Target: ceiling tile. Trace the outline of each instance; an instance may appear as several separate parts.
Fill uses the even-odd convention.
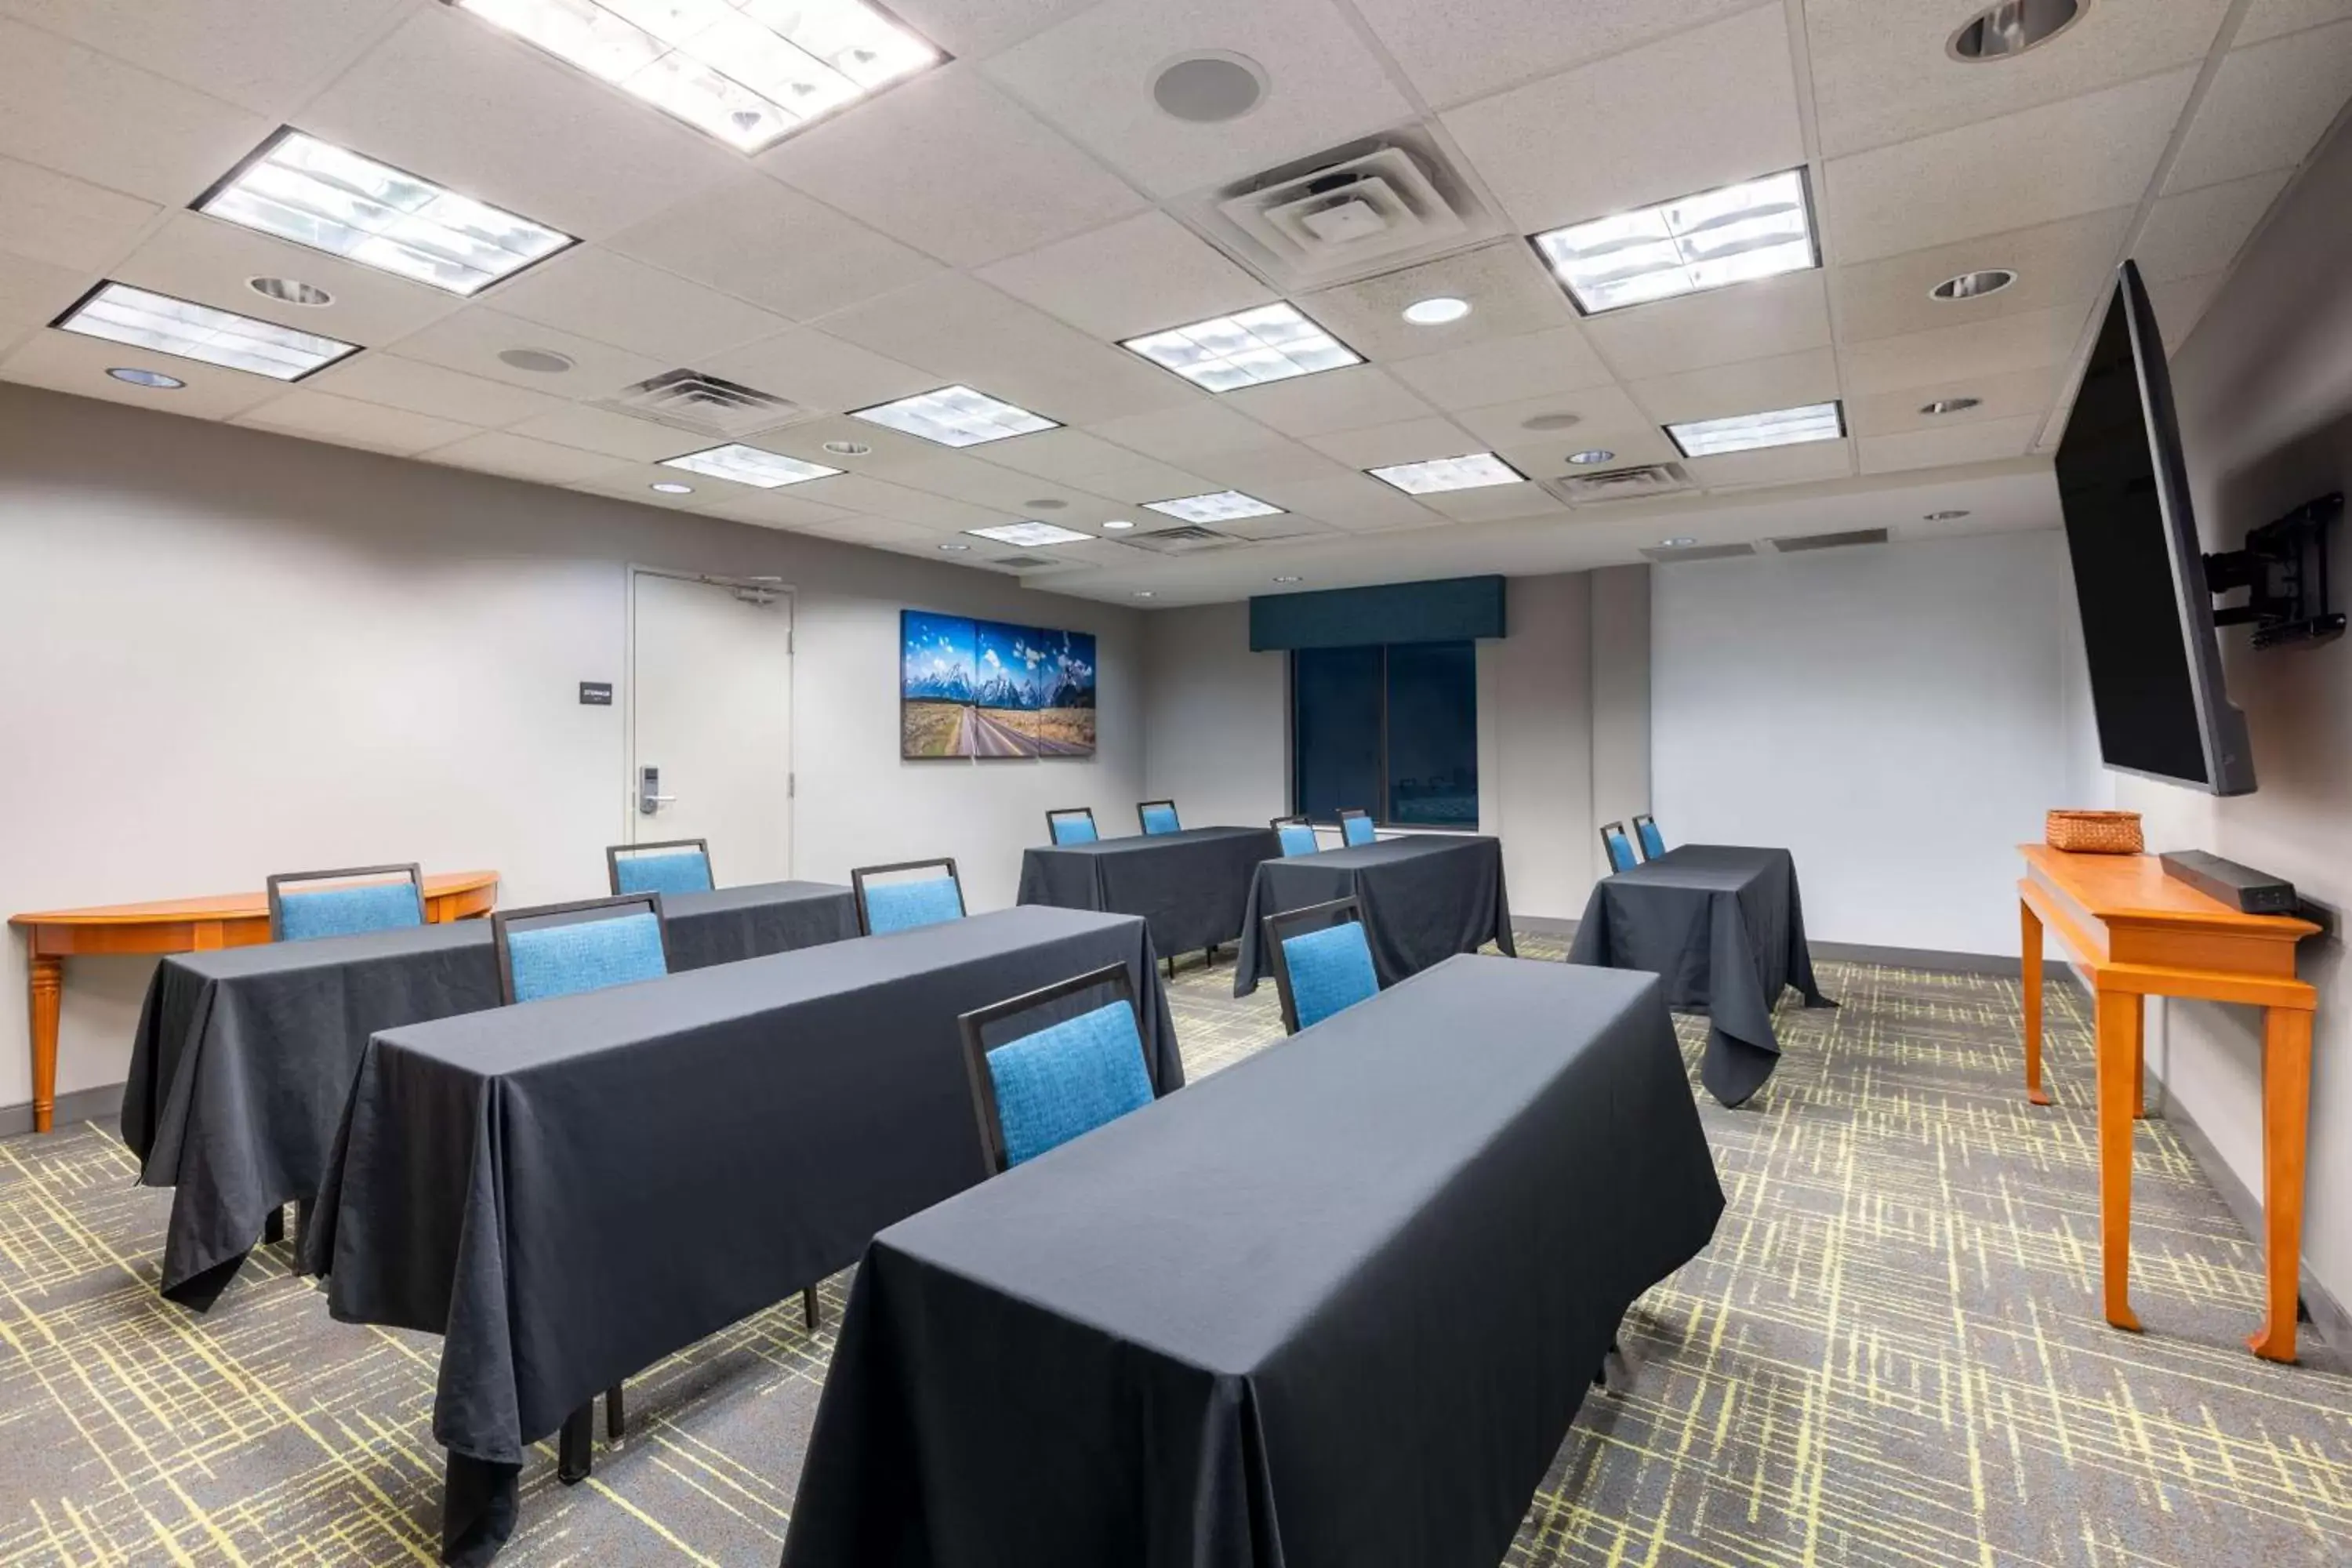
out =
[[[1154,195],[1167,196],[1244,176],[1412,118],[1414,107],[1391,82],[1379,58],[1330,0],[1107,0],[992,58],[985,68],[993,79]],[[1182,122],[1157,108],[1151,82],[1174,56],[1209,47],[1246,57],[1263,68],[1271,86],[1257,106],[1240,118],[1212,124]]]
[[[970,66],[949,66],[898,85],[886,94],[780,143],[759,159],[767,173],[898,239],[956,266],[979,266],[1097,226],[1137,210],[1142,204],[1130,189],[1068,142],[988,84]]]
[[[1566,517],[1570,509],[1533,481],[1439,493],[1415,498],[1431,510],[1457,521],[1475,522],[1547,517]]]
[[[2025,455],[2042,422],[2038,415],[1859,439],[1860,471],[1866,475],[2003,459]]]
[[[1472,344],[1571,326],[1578,318],[1565,293],[1522,238],[1514,237],[1361,281],[1300,296],[1297,307],[1363,356],[1383,362],[1430,355]],[[1455,297],[1472,304],[1471,313],[1456,321],[1419,326],[1402,319],[1406,306],[1433,297]]]
[[[766,527],[805,527],[837,523],[855,518],[856,514],[842,508],[812,501],[792,493],[802,486],[765,491],[714,480],[688,500],[699,503],[689,510]],[[605,476],[604,482],[615,482],[617,476]],[[634,471],[621,470],[623,476]]]
[[[1892,146],[1832,160],[1826,166],[1825,225],[1832,261],[1853,263],[2139,203],[2197,75],[2183,69]]]
[[[938,262],[753,170],[723,182],[613,237],[608,247],[800,321],[807,321],[915,281],[938,269]]]
[[[2225,269],[2290,178],[2289,171],[2280,170],[2203,187],[2158,200],[2133,253],[2146,281],[2163,282]]]
[[[279,118],[351,62],[406,5],[404,0],[0,0],[0,11],[261,115]]]
[[[1680,452],[1654,423],[1641,422],[1622,426],[1580,427],[1546,441],[1523,433],[1518,442],[1496,446],[1496,452],[1517,468],[1538,479],[1607,472],[1643,465],[1680,461]],[[1577,467],[1566,461],[1570,454],[1587,449],[1605,450],[1612,455],[1606,460]]]
[[[0,20],[0,153],[168,205],[182,205],[209,186],[275,129],[270,121],[44,31]]]
[[[2079,307],[2027,313],[1886,339],[1851,342],[1843,353],[1848,392],[1857,397],[1885,391],[1931,386],[1972,378],[2060,364],[2071,358],[2085,323],[2088,310]]]
[[[2105,289],[2135,208],[2124,205],[2076,218],[1961,241],[1832,269],[1830,286],[1839,333],[1847,341],[1890,336],[2062,306],[2087,308],[2087,301]],[[2017,282],[1996,293],[1961,300],[1937,300],[1929,293],[1937,284],[1963,273],[2001,267],[2017,273]]]
[[[1683,464],[1696,484],[1711,489],[1730,489],[1759,485],[1805,483],[1846,477],[1853,473],[1855,460],[1852,439],[1839,439],[1687,459]]]
[[[0,212],[8,216],[0,227],[0,251],[87,272],[101,272],[112,267],[130,248],[143,228],[161,210],[155,205],[13,159],[0,158]]]
[[[1677,374],[1633,383],[1628,389],[1649,416],[1660,423],[1674,423],[1785,408],[1835,400],[1841,393],[1834,351],[1822,348]]]
[[[921,36],[962,59],[976,59],[1003,49],[1093,5],[1096,0],[891,0],[890,12]]]
[[[1280,493],[1263,498],[1349,531],[1370,531],[1397,528],[1429,526],[1443,521],[1411,497],[1384,483],[1360,473],[1349,472],[1315,479],[1295,480],[1271,487]]]
[[[894,400],[939,387],[940,375],[887,358],[814,329],[798,328],[709,357],[698,368],[808,407],[837,413]]]
[[[463,300],[446,292],[194,213],[174,212],[110,274],[124,282],[293,328],[372,347],[395,341],[460,308]],[[334,298],[326,307],[307,307],[267,299],[246,287],[250,279],[273,276],[294,279],[328,290]]]
[[[1779,6],[1765,5],[1445,113],[1444,125],[1523,231],[1534,232],[1789,169],[1806,161],[1784,13]]]
[[[874,548],[899,548],[912,553],[918,551],[936,552],[943,541],[938,531],[880,518],[851,517],[835,521],[801,524],[788,521],[777,525],[820,538]]]
[[[300,112],[296,121],[308,132],[582,238],[600,238],[619,231],[742,168],[740,154],[660,112],[449,6],[429,4]]]
[[[775,334],[791,324],[782,317],[602,248],[583,246],[546,260],[499,290],[496,303],[502,311],[679,365]]]
[[[1165,214],[1153,209],[1111,226],[995,263],[979,273],[984,280],[1101,340],[1115,342],[1269,303],[1275,292]]]
[[[2253,0],[2241,23],[2234,42],[2239,47],[2260,42],[2297,30],[2352,18],[2352,0]]]
[[[286,383],[58,331],[41,330],[29,334],[0,364],[0,379],[194,417],[224,419],[285,393]],[[105,374],[108,368],[127,365],[152,368],[180,378],[187,384],[176,390],[144,389],[114,380]]]
[[[845,474],[792,488],[807,491],[802,498],[823,505],[841,507],[859,513],[948,531],[998,524],[1014,520],[1003,510],[977,506],[911,487],[855,474]]]
[[[1309,437],[1307,444],[1335,460],[1359,470],[1442,458],[1463,456],[1483,449],[1481,444],[1454,422],[1441,417],[1425,416],[1403,421]]]
[[[2067,366],[2053,363],[2023,370],[1964,376],[1947,381],[1873,393],[1848,400],[1846,410],[1848,428],[1858,436],[1872,437],[1896,434],[1911,430],[1945,430],[1984,422],[2047,414],[2053,406]],[[1979,405],[1955,413],[1930,416],[1921,410],[1933,401],[1974,396]]]
[[[1046,521],[1056,521],[1061,510],[1075,507],[1098,510],[1109,506],[1106,499],[1092,497],[1061,482],[987,462],[970,453],[935,448],[898,461],[879,465],[870,458],[860,462],[859,469],[878,478],[1003,514],[1024,518],[1034,512]],[[992,444],[1009,447],[1052,434],[1045,432]],[[1063,501],[1065,508],[1032,508],[1031,501],[1041,499]]]
[[[1133,505],[1144,500],[1216,489],[1199,476],[1076,429],[1066,428],[987,445],[972,452],[976,459],[1013,469],[1092,496]],[[1031,494],[1055,494],[1054,489],[1032,489]]]
[[[1581,330],[1604,360],[1627,379],[1651,378],[1702,367],[1798,352],[1831,342],[1824,275],[1811,269],[1588,318]]]
[[[1757,0],[1578,0],[1572,18],[1563,16],[1558,0],[1354,0],[1357,8],[1426,100],[1442,106],[1485,94],[1755,5]]]
[[[1948,0],[1805,0],[1806,29],[1822,152],[1832,157],[2012,114],[2200,60],[2212,44],[2231,0],[2161,0],[2158,4],[2089,5],[2063,36],[2015,58],[1987,65],[1958,61],[1948,53],[1948,40],[1972,7]]]
[[[238,416],[236,423],[343,445],[404,455],[451,443],[476,433],[473,426],[359,401],[305,387],[295,389]]]
[[[0,348],[26,331],[43,327],[74,304],[89,287],[85,274],[27,258],[0,254]]]
[[[1274,491],[1285,486],[1343,477],[1352,469],[1297,442],[1279,438],[1274,446],[1201,455],[1190,466],[1209,481],[1206,489],[1234,489],[1280,504]],[[1202,493],[1179,489],[1172,494]],[[1148,499],[1171,499],[1166,494]]]
[[[1413,418],[1431,413],[1429,406],[1375,366],[1364,365],[1301,376],[1274,384],[1244,388],[1223,395],[1234,409],[1292,437],[1306,437]]]
[[[402,355],[570,400],[593,400],[676,367],[667,363],[479,305],[470,305],[453,312],[396,344]],[[571,357],[574,369],[552,374],[517,369],[498,359],[500,352],[518,347],[541,348]]]
[[[2218,271],[2150,285],[2151,305],[2157,315],[2167,353],[2177,352],[2196,326],[2227,274]]]
[[[1654,430],[1655,423],[1619,387],[1613,384],[1562,395],[1515,400],[1458,411],[1454,419],[1489,447],[1541,446],[1555,453],[1547,462],[1559,465],[1565,454],[1594,446],[1615,446],[1616,437],[1646,429]],[[1528,419],[1573,414],[1576,423],[1563,429],[1529,430],[1526,423]]]
[[[2221,63],[2200,106],[2165,188],[2169,195],[2250,174],[2299,164],[2337,117],[2352,89],[2352,23],[2341,23],[2232,51]]]
[[[712,491],[722,489],[753,494],[764,493],[650,462],[621,467],[572,483],[569,488],[669,510],[711,514]],[[690,483],[694,488],[690,493],[676,494],[655,491],[650,487],[656,483]]]
[[[1283,437],[1204,395],[1168,409],[1130,416],[1085,419],[1085,426],[1102,437],[1185,468],[1196,467],[1202,459],[1235,451],[1277,449],[1291,446]]]
[[[382,352],[357,355],[321,372],[303,384],[342,396],[486,427],[498,427],[569,405],[562,399]]]
[[[537,441],[500,430],[475,435],[424,454],[430,461],[555,484],[566,484],[612,470],[620,466],[613,458],[551,443]]]
[[[1438,407],[1449,409],[1482,406],[1497,402],[1571,392],[1611,384],[1614,378],[1577,326],[1564,326],[1526,335],[1475,343],[1436,353],[1387,362],[1382,367]]]
[[[517,435],[627,460],[648,462],[725,444],[717,438],[580,405],[568,405],[509,427]]]

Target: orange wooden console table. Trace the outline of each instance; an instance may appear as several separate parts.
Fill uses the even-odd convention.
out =
[[[26,913],[12,917],[9,923],[26,931],[29,943],[34,1125],[37,1131],[48,1131],[53,1116],[63,963],[67,956],[173,953],[264,943],[269,940],[268,907],[262,892]],[[496,871],[465,871],[425,878],[426,920],[436,922],[480,916],[493,908],[499,879]]]
[[[2295,978],[2296,943],[2321,929],[2301,918],[2248,915],[2165,875],[2157,857],[2067,853],[2027,844],[2027,875],[2020,883],[2026,1083],[2033,1104],[2052,1103],[2042,1084],[2043,932],[2055,934],[2094,991],[2105,1316],[2112,1325],[2137,1331],[2140,1326],[2128,1303],[2129,1215],[2134,1120],[2142,1113],[2144,999],[2150,994],[2253,1005],[2264,1008],[2263,1084],[2265,1313],[2263,1327],[2247,1341],[2256,1355],[2280,1362],[2294,1361],[2315,988]]]

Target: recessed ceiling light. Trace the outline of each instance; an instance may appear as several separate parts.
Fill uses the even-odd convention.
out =
[[[1581,422],[1580,416],[1565,411],[1536,415],[1521,422],[1521,428],[1536,432],[1554,432],[1574,426]]]
[[[570,357],[555,351],[527,347],[517,347],[499,352],[496,357],[509,367],[536,374],[564,374],[574,368],[575,362]]]
[[[1041,498],[1027,500],[1022,503],[1024,510],[1048,510],[1067,509],[1068,504],[1066,500],[1055,498]]]
[[[725,445],[662,460],[662,465],[762,489],[775,489],[839,474],[842,470],[737,443]]]
[[[460,295],[467,295],[576,243],[573,237],[298,132],[280,132],[196,205],[195,211]]]
[[[1830,402],[1727,417],[1666,425],[1665,429],[1685,458],[1696,458],[1840,438],[1843,435],[1842,404]]]
[[[951,542],[940,543],[937,548],[940,551],[948,552],[964,552],[969,551],[971,547],[963,543]]]
[[[756,152],[816,118],[897,79],[933,67],[945,58],[936,47],[859,0],[449,0],[453,4],[744,152]]]
[[[1295,584],[1300,582],[1301,578],[1295,574],[1280,574],[1273,577],[1272,582],[1278,584]]]
[[[1106,520],[1100,526],[1107,531],[1124,531],[1130,530],[1136,526],[1132,521],[1121,519]]]
[[[1153,78],[1153,100],[1170,116],[1192,123],[1217,123],[1239,118],[1257,106],[1266,90],[1267,78],[1263,67],[1247,57],[1223,51],[1202,51],[1182,56],[1163,67]]]
[[[822,448],[832,455],[853,458],[869,455],[872,450],[871,445],[853,440],[828,440],[822,444]]]
[[[321,308],[333,303],[333,296],[327,290],[299,280],[279,277],[255,277],[247,279],[247,287],[258,295],[280,302],[305,308]]]
[[[1919,407],[1919,414],[1929,416],[1938,416],[1964,411],[1980,405],[1981,399],[1971,396],[1958,397],[1934,400]]]
[[[1235,490],[1225,490],[1146,503],[1148,509],[1190,522],[1202,523],[1235,521],[1283,513],[1283,509]]]
[[[1410,323],[1419,325],[1439,325],[1459,321],[1471,313],[1472,307],[1469,301],[1455,297],[1441,296],[1417,300],[1408,305],[1402,313],[1404,320]]]
[[[1924,515],[1923,521],[1954,521],[1972,514],[1966,508],[1934,511]]]
[[[1953,34],[1947,47],[1954,58],[1969,63],[1988,63],[2011,58],[2056,37],[2079,17],[2084,0],[2002,0],[1977,15]]]
[[[1566,460],[1570,464],[1580,466],[1591,466],[1608,462],[1613,459],[1616,455],[1612,450],[1601,448],[1591,448],[1569,455]]]
[[[360,346],[110,281],[103,283],[52,324],[60,330],[290,382],[358,352]]]
[[[1588,315],[1817,267],[1806,185],[1801,171],[1791,171],[1537,235],[1534,243],[1582,313]]]
[[[1058,423],[962,385],[953,385],[852,413],[853,416],[950,447],[962,447],[1058,427]]]
[[[1155,597],[1153,591],[1146,590],[1136,590],[1131,593],[1132,597],[1139,599],[1150,599]]]
[[[1121,345],[1214,393],[1361,363],[1362,359],[1287,303],[1279,302],[1235,315],[1223,316],[1125,341]]]
[[[1673,536],[1661,541],[1662,546],[1668,548],[1682,548],[1691,546],[1696,542],[1694,536]]]
[[[1930,291],[1932,299],[1948,302],[1983,297],[2007,289],[2016,281],[2018,274],[2006,268],[1988,268],[1958,274],[1937,284]]]
[[[1409,494],[1428,494],[1525,482],[1527,477],[1488,451],[1369,469],[1367,473]]]
[[[971,535],[1016,546],[1034,547],[1055,545],[1087,541],[1090,535],[1038,521],[1025,521],[1015,523],[963,531]]]
[[[685,483],[671,481],[659,481],[650,484],[648,488],[655,492],[673,495],[693,493],[693,487]]]
[[[180,389],[186,384],[183,380],[156,371],[137,367],[117,367],[108,369],[107,374],[114,379],[142,387],[162,390]]]

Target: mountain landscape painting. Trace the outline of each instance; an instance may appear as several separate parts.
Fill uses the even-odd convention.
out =
[[[1040,630],[1032,634],[1044,653],[1042,701],[1036,714],[1035,736],[1041,755],[1092,755],[1096,749],[1096,639],[1092,634]]]
[[[902,610],[901,693],[902,758],[970,757],[973,754],[971,721],[974,678],[974,626],[971,619]]]
[[[1096,752],[1096,638],[1090,634],[1045,629],[902,610],[901,754],[906,758],[1090,756]]]

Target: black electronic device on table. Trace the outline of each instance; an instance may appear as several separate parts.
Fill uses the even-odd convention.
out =
[[[2164,853],[2158,858],[2167,875],[2180,880],[2244,913],[2263,915],[2295,915],[2299,910],[2298,900],[2293,883],[2206,852],[2190,850]]]

